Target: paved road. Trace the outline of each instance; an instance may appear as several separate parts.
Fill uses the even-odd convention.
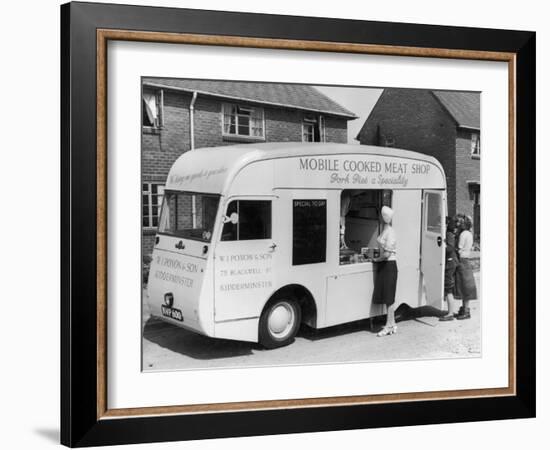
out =
[[[398,323],[398,334],[378,339],[375,333],[381,324],[374,323],[373,331],[369,327],[369,321],[365,320],[321,330],[315,330],[303,325],[294,343],[286,347],[273,350],[266,350],[258,344],[216,339],[201,336],[149,317],[148,308],[144,305],[143,370],[162,370],[280,365],[369,361],[401,359],[422,359],[468,357],[479,357],[481,353],[480,306],[478,301],[471,302],[472,319],[460,321],[439,322],[435,310],[425,307],[414,310]]]

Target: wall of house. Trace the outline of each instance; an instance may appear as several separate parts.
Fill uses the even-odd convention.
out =
[[[164,127],[160,130],[142,129],[142,149],[141,153],[142,167],[142,181],[164,183],[169,170],[173,163],[181,154],[190,149],[189,130],[189,105],[191,97],[182,95],[171,91],[164,91]],[[142,249],[144,257],[150,255],[154,244],[155,230],[144,229],[142,235]]]
[[[142,174],[147,176],[162,175],[165,177],[174,161],[184,152],[190,149],[189,132],[189,96],[184,96],[168,91],[164,91],[164,127],[160,130],[151,130],[143,127],[142,138]]]
[[[275,108],[264,108],[264,113],[266,138],[266,142],[298,142],[302,140],[302,126],[303,112],[296,110],[287,110]]]
[[[189,110],[192,95],[174,91],[164,90],[164,127],[160,130],[145,130],[142,134],[142,177],[143,181],[164,183],[170,168],[176,159],[191,148]],[[229,138],[222,135],[222,118],[221,111],[223,100],[198,95],[194,107],[194,129],[196,149],[215,146],[232,145],[245,142],[255,142],[246,139],[234,137]],[[302,122],[305,112],[297,110],[268,107],[264,107],[265,131],[265,139],[258,142],[302,142]],[[326,142],[347,143],[347,120],[338,118],[325,117]],[[153,249],[155,230],[145,229],[143,233],[143,256],[150,255]]]
[[[457,134],[456,147],[456,173],[458,182],[456,188],[456,213],[463,213],[474,217],[474,204],[473,193],[468,181],[480,181],[480,159],[471,156],[471,139],[472,131],[459,129]],[[477,224],[474,224],[474,228],[477,230]]]
[[[333,117],[325,117],[325,134],[326,142],[343,143],[348,143],[347,130],[347,121],[345,120]]]
[[[442,165],[446,175],[448,194],[448,206],[449,214],[454,215],[457,209],[456,198],[457,161],[455,157],[456,135],[456,124],[435,98],[429,91],[406,89],[385,89],[364,125],[359,134],[360,144],[389,146],[414,151],[435,157]]]

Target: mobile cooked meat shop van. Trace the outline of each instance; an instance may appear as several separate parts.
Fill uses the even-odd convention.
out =
[[[377,238],[382,230],[381,207],[388,204],[394,210],[393,225],[397,238],[397,259],[398,273],[396,306],[405,303],[412,307],[428,304],[441,309],[443,297],[444,263],[444,231],[446,211],[446,179],[441,165],[432,157],[404,150],[358,145],[305,143],[251,144],[194,150],[184,154],[173,164],[167,179],[148,282],[148,298],[151,314],[173,324],[211,337],[258,342],[271,349],[292,342],[301,322],[317,329],[384,314],[383,306],[372,303]]]

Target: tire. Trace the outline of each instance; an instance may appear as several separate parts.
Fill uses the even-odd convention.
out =
[[[295,300],[286,298],[278,298],[268,302],[261,315],[259,327],[259,341],[266,349],[272,349],[288,345],[293,342],[301,322],[301,310],[298,304]]]

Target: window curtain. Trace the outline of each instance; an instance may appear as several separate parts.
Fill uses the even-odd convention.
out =
[[[263,110],[259,108],[253,108],[251,114],[251,119],[252,135],[256,137],[263,137]]]
[[[224,134],[236,134],[235,128],[236,122],[236,109],[233,105],[227,104],[223,104]]]
[[[169,201],[170,197],[167,197],[167,200],[163,208],[162,207],[159,223],[159,229],[160,231],[171,230],[170,217],[171,216],[170,211],[170,205]]]
[[[151,123],[156,124],[158,117],[158,112],[156,95],[151,93],[143,93],[143,100],[145,105],[147,116]]]
[[[345,218],[349,212],[351,207],[351,194],[348,192],[344,192],[341,197],[341,209],[340,213],[341,221],[341,225],[345,226]]]

